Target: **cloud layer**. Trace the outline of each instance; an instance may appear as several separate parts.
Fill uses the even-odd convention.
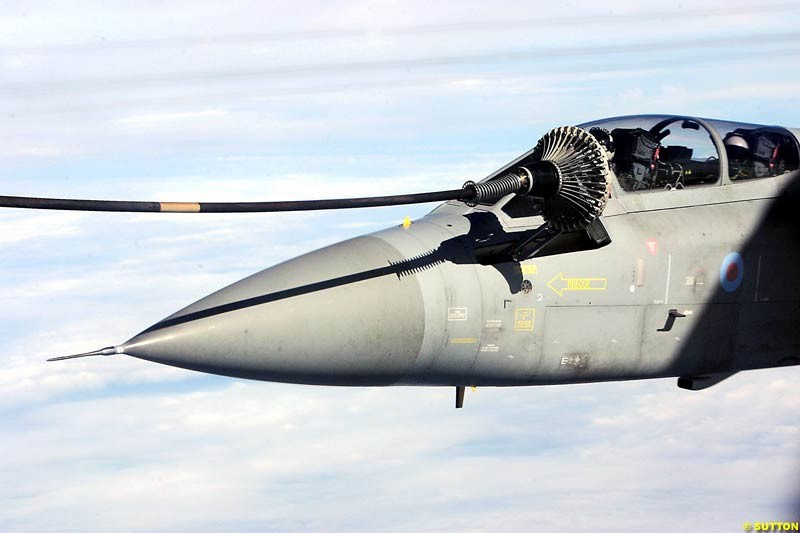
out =
[[[733,531],[746,521],[787,519],[797,504],[799,394],[795,368],[743,373],[703,393],[679,391],[672,380],[520,389],[478,389],[456,413],[451,389],[335,389],[256,383],[205,376],[118,356],[45,365],[43,358],[117,344],[188,303],[257,270],[332,242],[423,215],[431,205],[333,213],[220,216],[0,212],[0,441],[0,528],[4,530],[423,530],[680,530]],[[53,2],[46,7],[7,6],[0,16],[0,181],[3,194],[154,200],[272,200],[401,193],[457,187],[467,179],[481,178],[533,145],[543,132],[555,126],[622,114],[671,112],[771,124],[800,125],[796,102],[800,44],[794,34],[800,14],[795,4],[640,2],[551,4],[461,2],[456,9],[450,4],[372,2],[261,4],[234,2],[129,4]]]

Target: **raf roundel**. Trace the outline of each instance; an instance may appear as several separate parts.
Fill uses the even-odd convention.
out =
[[[744,276],[744,265],[742,257],[737,252],[732,252],[727,255],[723,261],[720,268],[720,281],[723,288],[727,292],[733,292],[740,286]]]

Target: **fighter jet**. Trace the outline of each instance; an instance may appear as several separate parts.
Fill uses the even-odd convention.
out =
[[[87,353],[50,359],[119,354],[193,370],[256,380],[347,386],[415,385],[456,387],[456,407],[462,407],[465,386],[517,386],[677,377],[679,388],[704,389],[742,370],[800,364],[800,246],[800,130],[681,116],[650,115],[611,118],[551,130],[530,150],[477,183],[468,182],[459,189],[402,196],[316,201],[264,202],[230,204],[136,202],[0,197],[1,207],[162,212],[227,212],[346,208],[444,201],[423,218],[326,247],[263,270],[197,301],[120,344]]]

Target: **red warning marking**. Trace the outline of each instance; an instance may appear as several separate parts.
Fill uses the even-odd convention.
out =
[[[646,243],[647,248],[650,254],[653,255],[657,254],[658,246],[658,241],[655,239],[649,239]]]
[[[738,266],[735,262],[731,262],[728,266],[726,270],[726,279],[731,282],[733,282],[737,279],[738,275],[738,270],[739,272]]]

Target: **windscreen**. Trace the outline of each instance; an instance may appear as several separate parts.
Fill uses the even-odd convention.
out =
[[[656,115],[621,117],[595,121],[583,124],[579,127],[589,131],[607,150],[611,169],[624,191],[666,190],[715,183],[719,180],[719,154],[712,140],[710,132],[700,123],[687,117]]]

